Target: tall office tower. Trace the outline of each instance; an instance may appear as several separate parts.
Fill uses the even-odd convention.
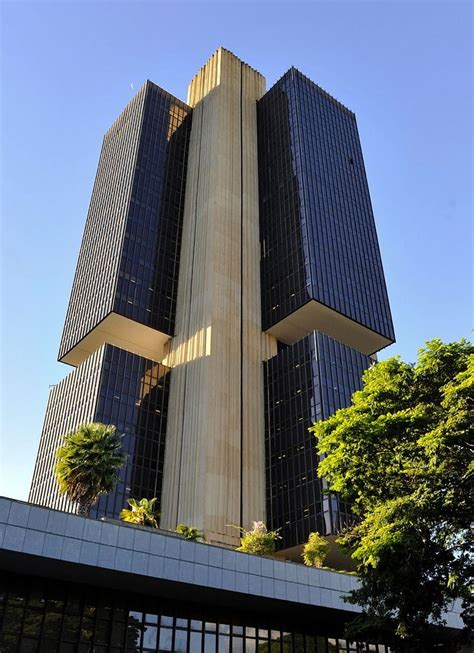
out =
[[[302,543],[313,529],[329,535],[335,533],[347,518],[347,506],[339,506],[337,499],[322,494],[322,485],[313,472],[317,464],[313,437],[307,431],[308,424],[327,417],[337,409],[349,404],[352,393],[359,388],[362,373],[372,362],[370,356],[394,341],[394,333],[355,116],[352,112],[292,67],[258,103],[259,182],[263,328],[281,343],[279,355],[265,363],[267,520],[270,526],[282,528],[281,548],[286,549]]]
[[[372,211],[354,114],[292,67],[266,94],[264,77],[221,47],[191,81],[186,105],[147,81],[105,137],[60,349],[60,360],[78,367],[51,392],[30,497],[33,502],[75,510],[57,494],[52,476],[53,457],[62,435],[90,419],[117,424],[129,456],[115,493],[101,498],[92,514],[116,516],[129,496],[160,498],[163,528],[174,528],[179,521],[202,528],[208,541],[229,545],[238,542],[239,533],[232,525],[246,526],[260,518],[283,533],[280,548],[290,553],[304,541],[311,529],[332,535],[348,517],[349,508],[323,492],[323,484],[315,475],[318,460],[308,426],[348,404],[376,352],[395,340]]]
[[[115,493],[102,498],[91,512],[97,515],[117,516],[129,496],[160,496],[163,465],[169,382],[169,369],[161,364],[164,345],[173,333],[174,327],[186,168],[191,116],[189,107],[150,82],[146,82],[105,135],[60,347],[59,360],[78,367],[51,391],[30,492],[30,501],[58,508],[74,510],[65,498],[59,496],[53,474],[54,454],[64,434],[83,423],[97,421],[115,424],[119,432],[124,434],[123,445],[128,458]]]

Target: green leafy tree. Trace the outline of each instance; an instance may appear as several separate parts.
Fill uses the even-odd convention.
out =
[[[56,451],[56,459],[55,472],[60,494],[66,494],[69,499],[78,504],[78,514],[88,515],[90,508],[96,501],[100,495],[113,491],[117,483],[119,470],[127,458],[122,452],[121,437],[117,435],[115,426],[98,423],[90,423],[80,426],[76,431],[65,436],[63,445]]]
[[[396,623],[396,634],[420,652],[433,635],[433,624],[443,624],[442,615],[454,599],[462,599],[464,609],[463,618],[467,626],[473,625],[469,597],[473,566],[472,508],[474,504],[473,461],[474,440],[470,415],[473,405],[474,371],[474,347],[464,340],[448,344],[433,339],[422,349],[415,364],[408,364],[395,357],[372,366],[364,375],[362,390],[354,394],[351,406],[312,427],[321,459],[318,472],[343,499],[351,502],[357,518],[339,540],[349,549],[358,567],[361,584],[350,596],[350,601],[362,605],[365,614],[353,626],[351,636]]]
[[[277,540],[282,538],[278,535],[278,530],[274,531],[268,531],[266,525],[261,521],[253,521],[250,531],[236,526],[241,532],[240,545],[236,550],[262,556],[271,555],[275,552]]]
[[[183,536],[185,539],[194,541],[199,540],[203,540],[203,534],[198,528],[194,527],[190,527],[184,524],[180,523],[176,528],[175,532]]]
[[[317,532],[313,532],[309,534],[308,542],[304,546],[302,555],[305,565],[308,566],[322,567],[329,551],[329,542]]]
[[[127,501],[131,509],[123,508],[120,513],[120,518],[124,521],[144,526],[152,526],[158,529],[158,521],[161,514],[155,506],[157,498],[148,499],[143,498],[139,501],[130,497]]]

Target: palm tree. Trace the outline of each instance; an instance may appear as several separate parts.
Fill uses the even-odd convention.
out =
[[[118,479],[118,473],[127,458],[121,451],[122,446],[121,437],[117,435],[115,426],[98,423],[88,423],[80,426],[76,431],[65,436],[63,445],[56,451],[56,460],[55,471],[60,493],[66,494],[69,499],[78,504],[78,514],[87,516],[91,507],[101,494],[105,494],[114,490]]]
[[[158,520],[160,516],[160,512],[154,507],[157,500],[156,497],[149,500],[144,498],[139,501],[132,498],[128,499],[127,501],[131,509],[124,508],[120,513],[120,518],[125,521],[140,525],[150,525],[158,529]]]

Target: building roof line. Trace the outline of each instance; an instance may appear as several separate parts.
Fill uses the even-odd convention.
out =
[[[296,75],[298,76],[315,88],[324,96],[355,118],[355,113],[345,105],[339,100],[325,90],[297,68],[295,66],[291,66],[275,83],[269,90],[268,93],[284,79],[287,77]]]

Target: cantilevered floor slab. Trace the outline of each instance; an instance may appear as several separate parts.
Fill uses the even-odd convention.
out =
[[[269,328],[266,332],[285,344],[293,344],[303,338],[315,329],[366,355],[371,355],[391,344],[392,340],[370,329],[315,300],[310,301]]]
[[[165,344],[170,340],[171,336],[113,312],[111,312],[94,328],[71,349],[61,357],[59,361],[78,367],[84,360],[105,343],[110,344],[153,361],[161,362],[165,355]]]

